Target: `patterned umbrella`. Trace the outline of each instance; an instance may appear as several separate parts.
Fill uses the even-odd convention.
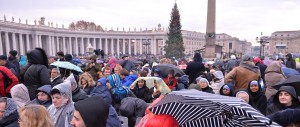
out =
[[[234,127],[255,126],[259,126],[263,127],[270,126],[279,126],[279,125],[271,121],[263,115],[249,105],[243,102],[241,99],[237,98],[230,97],[212,94],[207,93],[195,90],[185,90],[183,91],[175,91],[167,95],[160,101],[154,106],[150,110],[155,114],[168,114],[173,116],[178,122],[182,127],[218,127]]]

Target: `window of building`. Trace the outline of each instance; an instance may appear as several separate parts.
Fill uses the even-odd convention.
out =
[[[232,43],[230,41],[229,46],[229,50],[233,49],[232,48]]]

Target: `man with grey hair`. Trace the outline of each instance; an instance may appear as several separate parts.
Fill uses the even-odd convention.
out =
[[[233,82],[234,84],[234,89],[235,91],[241,88],[243,88],[247,89],[248,87],[249,82],[255,80],[259,80],[260,76],[260,71],[259,67],[255,66],[255,65],[253,62],[253,57],[247,54],[242,56],[242,59],[239,66],[234,68],[226,75],[225,76],[225,84],[230,83],[228,82]]]
[[[51,71],[51,79],[50,77],[51,82],[51,86],[53,87],[58,84],[62,83],[63,81],[60,75],[60,70],[57,68],[53,68]]]

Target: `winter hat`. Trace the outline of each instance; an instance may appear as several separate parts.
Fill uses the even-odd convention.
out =
[[[0,55],[0,60],[7,60],[7,56],[5,55]]]
[[[71,54],[66,54],[64,57],[66,61],[69,61],[73,59],[71,58],[73,58]]]
[[[242,61],[253,61],[253,59],[251,55],[247,54],[246,54],[242,56]]]
[[[159,115],[155,115],[149,118],[146,123],[145,126],[146,127],[179,127],[179,125],[175,118],[170,115],[165,114],[161,114]]]
[[[253,85],[258,85],[259,86],[258,82],[255,80],[254,80],[250,82],[250,87]]]
[[[29,92],[28,91],[27,87],[23,84],[19,84],[15,85],[15,86],[11,88],[10,92],[12,97],[16,104],[17,104],[18,108],[20,108],[24,106],[29,102],[30,102]]]
[[[259,57],[255,57],[253,60],[254,63],[262,63],[262,61]]]
[[[75,110],[77,110],[80,114],[86,126],[87,127],[105,127],[106,125],[107,120],[109,112],[109,105],[105,103],[105,102],[102,97],[97,96],[93,96],[86,99],[79,101],[74,104]]]
[[[15,56],[19,53],[15,50],[13,50],[8,53],[10,54],[15,57],[17,57]]]

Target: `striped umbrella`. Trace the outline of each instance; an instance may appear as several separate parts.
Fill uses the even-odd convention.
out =
[[[175,91],[167,95],[160,101],[154,106],[150,110],[155,114],[168,114],[173,116],[178,122],[182,127],[198,127],[234,127],[255,126],[259,126],[263,127],[270,126],[279,126],[279,125],[271,121],[263,115],[249,105],[243,102],[241,99],[219,95],[212,94],[199,91],[195,90],[186,90],[182,91]]]

